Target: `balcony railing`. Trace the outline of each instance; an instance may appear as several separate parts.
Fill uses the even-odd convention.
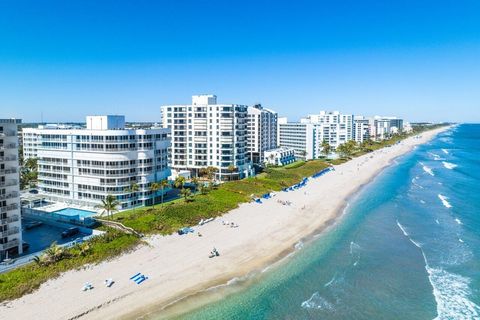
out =
[[[17,210],[18,208],[18,204],[11,204],[6,206],[0,207],[0,212],[3,213],[4,213],[8,211]]]
[[[4,219],[2,219],[0,220],[0,224],[3,225],[19,221],[19,215],[12,215]]]
[[[14,239],[4,244],[0,244],[0,250],[7,250],[14,247],[18,246],[20,242],[19,241],[18,239]]]
[[[7,161],[16,161],[17,159],[17,157],[15,156],[10,156],[6,157],[0,157],[0,162]]]
[[[20,230],[18,227],[14,227],[12,228],[11,228],[6,231],[0,232],[0,235],[2,238],[7,237],[14,234],[18,234]]]
[[[1,133],[0,131],[0,136],[9,137],[11,137],[16,136],[16,132],[12,131],[2,131]]]
[[[4,200],[18,197],[19,195],[19,193],[15,192],[10,192],[12,193],[4,194],[0,195],[0,200]]]
[[[11,144],[4,144],[2,147],[0,144],[0,150],[7,149],[13,149],[17,148],[17,145],[15,144],[9,143]]]
[[[17,173],[17,172],[16,168],[10,168],[8,169],[0,169],[0,174],[8,174]]]
[[[12,180],[10,181],[0,182],[0,187],[6,187],[13,186],[17,185],[17,181],[16,180]]]

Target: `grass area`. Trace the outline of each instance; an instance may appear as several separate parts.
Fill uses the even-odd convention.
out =
[[[35,290],[43,283],[50,279],[58,277],[62,273],[66,271],[77,269],[87,264],[97,263],[109,259],[134,248],[140,241],[137,237],[111,229],[109,229],[105,234],[94,238],[88,241],[88,252],[82,253],[79,245],[70,249],[66,249],[64,253],[64,258],[47,266],[43,266],[33,263],[15,269],[6,273],[0,274],[0,301],[11,300],[22,296]]]
[[[301,181],[303,177],[309,176],[327,167],[328,163],[322,160],[314,160],[306,162],[298,162],[295,166],[267,168],[265,172],[253,177],[237,181],[226,182],[206,194],[197,194],[189,202],[182,199],[155,207],[147,207],[127,211],[114,215],[114,219],[120,221],[125,225],[132,228],[141,233],[153,233],[170,234],[182,227],[195,225],[202,219],[215,217],[235,208],[241,203],[251,201],[251,195],[260,195],[272,191],[278,191]]]

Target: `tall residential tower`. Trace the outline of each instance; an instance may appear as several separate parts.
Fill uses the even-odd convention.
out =
[[[1,260],[13,254],[22,253],[22,240],[20,210],[19,177],[18,147],[17,126],[21,121],[17,119],[0,119],[0,237],[0,260]]]
[[[182,170],[189,170],[194,175],[198,175],[200,169],[211,166],[217,168],[216,178],[220,180],[226,180],[234,176],[241,178],[252,175],[252,166],[247,154],[247,106],[238,104],[218,104],[216,95],[194,95],[192,99],[192,105],[167,105],[161,107],[163,123],[163,128],[170,128],[172,143],[170,158],[171,167],[178,172]]]

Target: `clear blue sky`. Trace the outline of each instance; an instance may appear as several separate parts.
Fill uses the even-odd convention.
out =
[[[86,114],[125,114],[130,121],[160,121],[159,107],[164,104],[189,103],[191,94],[216,93],[220,102],[250,104],[259,102],[293,119],[324,109],[332,109],[359,114],[399,115],[413,121],[459,121],[480,122],[480,1],[367,1],[301,1],[138,1],[72,1],[43,1],[0,0],[0,117],[19,117],[26,121],[39,121],[42,113],[45,121],[83,121]]]

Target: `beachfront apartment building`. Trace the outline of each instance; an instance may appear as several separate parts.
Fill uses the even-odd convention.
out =
[[[396,117],[392,117],[376,116],[370,119],[370,134],[373,140],[383,140],[389,138],[393,134],[399,133],[403,131],[403,119],[401,119]]]
[[[177,172],[187,170],[191,172],[193,176],[198,176],[200,169],[207,167],[214,167],[218,170],[215,175],[216,180],[228,180],[233,177],[241,178],[253,175],[253,168],[247,152],[247,126],[248,106],[239,104],[218,104],[216,95],[193,95],[191,105],[166,105],[161,107],[163,127],[170,129],[172,144],[170,151],[170,167]]]
[[[337,111],[330,112],[322,111],[318,114],[309,115],[299,121],[302,123],[312,123],[315,127],[316,139],[316,143],[315,147],[321,149],[320,145],[325,141],[329,143],[333,151],[341,144],[353,139],[354,135],[354,124],[353,120],[354,116],[351,114],[342,114]]]
[[[22,253],[22,240],[20,210],[19,173],[18,144],[17,127],[22,121],[18,119],[0,119],[0,261],[11,255]]]
[[[318,155],[317,140],[316,127],[313,123],[290,122],[284,116],[278,119],[278,144],[280,147],[293,149],[295,158],[305,160],[309,160],[318,158],[319,154]]]
[[[25,129],[24,138],[29,135],[36,136],[36,156],[38,160],[38,185],[40,193],[52,201],[81,206],[94,207],[109,195],[114,195],[120,203],[122,209],[143,205],[150,205],[160,200],[160,191],[153,194],[149,189],[151,184],[168,178],[170,171],[168,164],[168,150],[170,146],[169,130],[162,128],[140,129],[125,129],[125,116],[110,115],[108,116],[86,116],[86,128],[45,127]],[[126,189],[133,184],[137,184],[140,189],[133,193]]]
[[[354,116],[354,122],[353,139],[358,143],[363,143],[364,141],[368,141],[370,138],[370,125],[371,121],[370,119],[363,116]]]
[[[262,164],[263,162],[265,151],[277,148],[278,114],[272,110],[265,108],[260,104],[256,104],[247,108],[248,115],[247,120],[247,151],[249,160],[255,164]]]
[[[283,166],[291,163],[295,162],[295,150],[291,148],[283,147],[278,147],[280,148],[271,149],[264,152],[264,156],[263,163],[267,165]]]

